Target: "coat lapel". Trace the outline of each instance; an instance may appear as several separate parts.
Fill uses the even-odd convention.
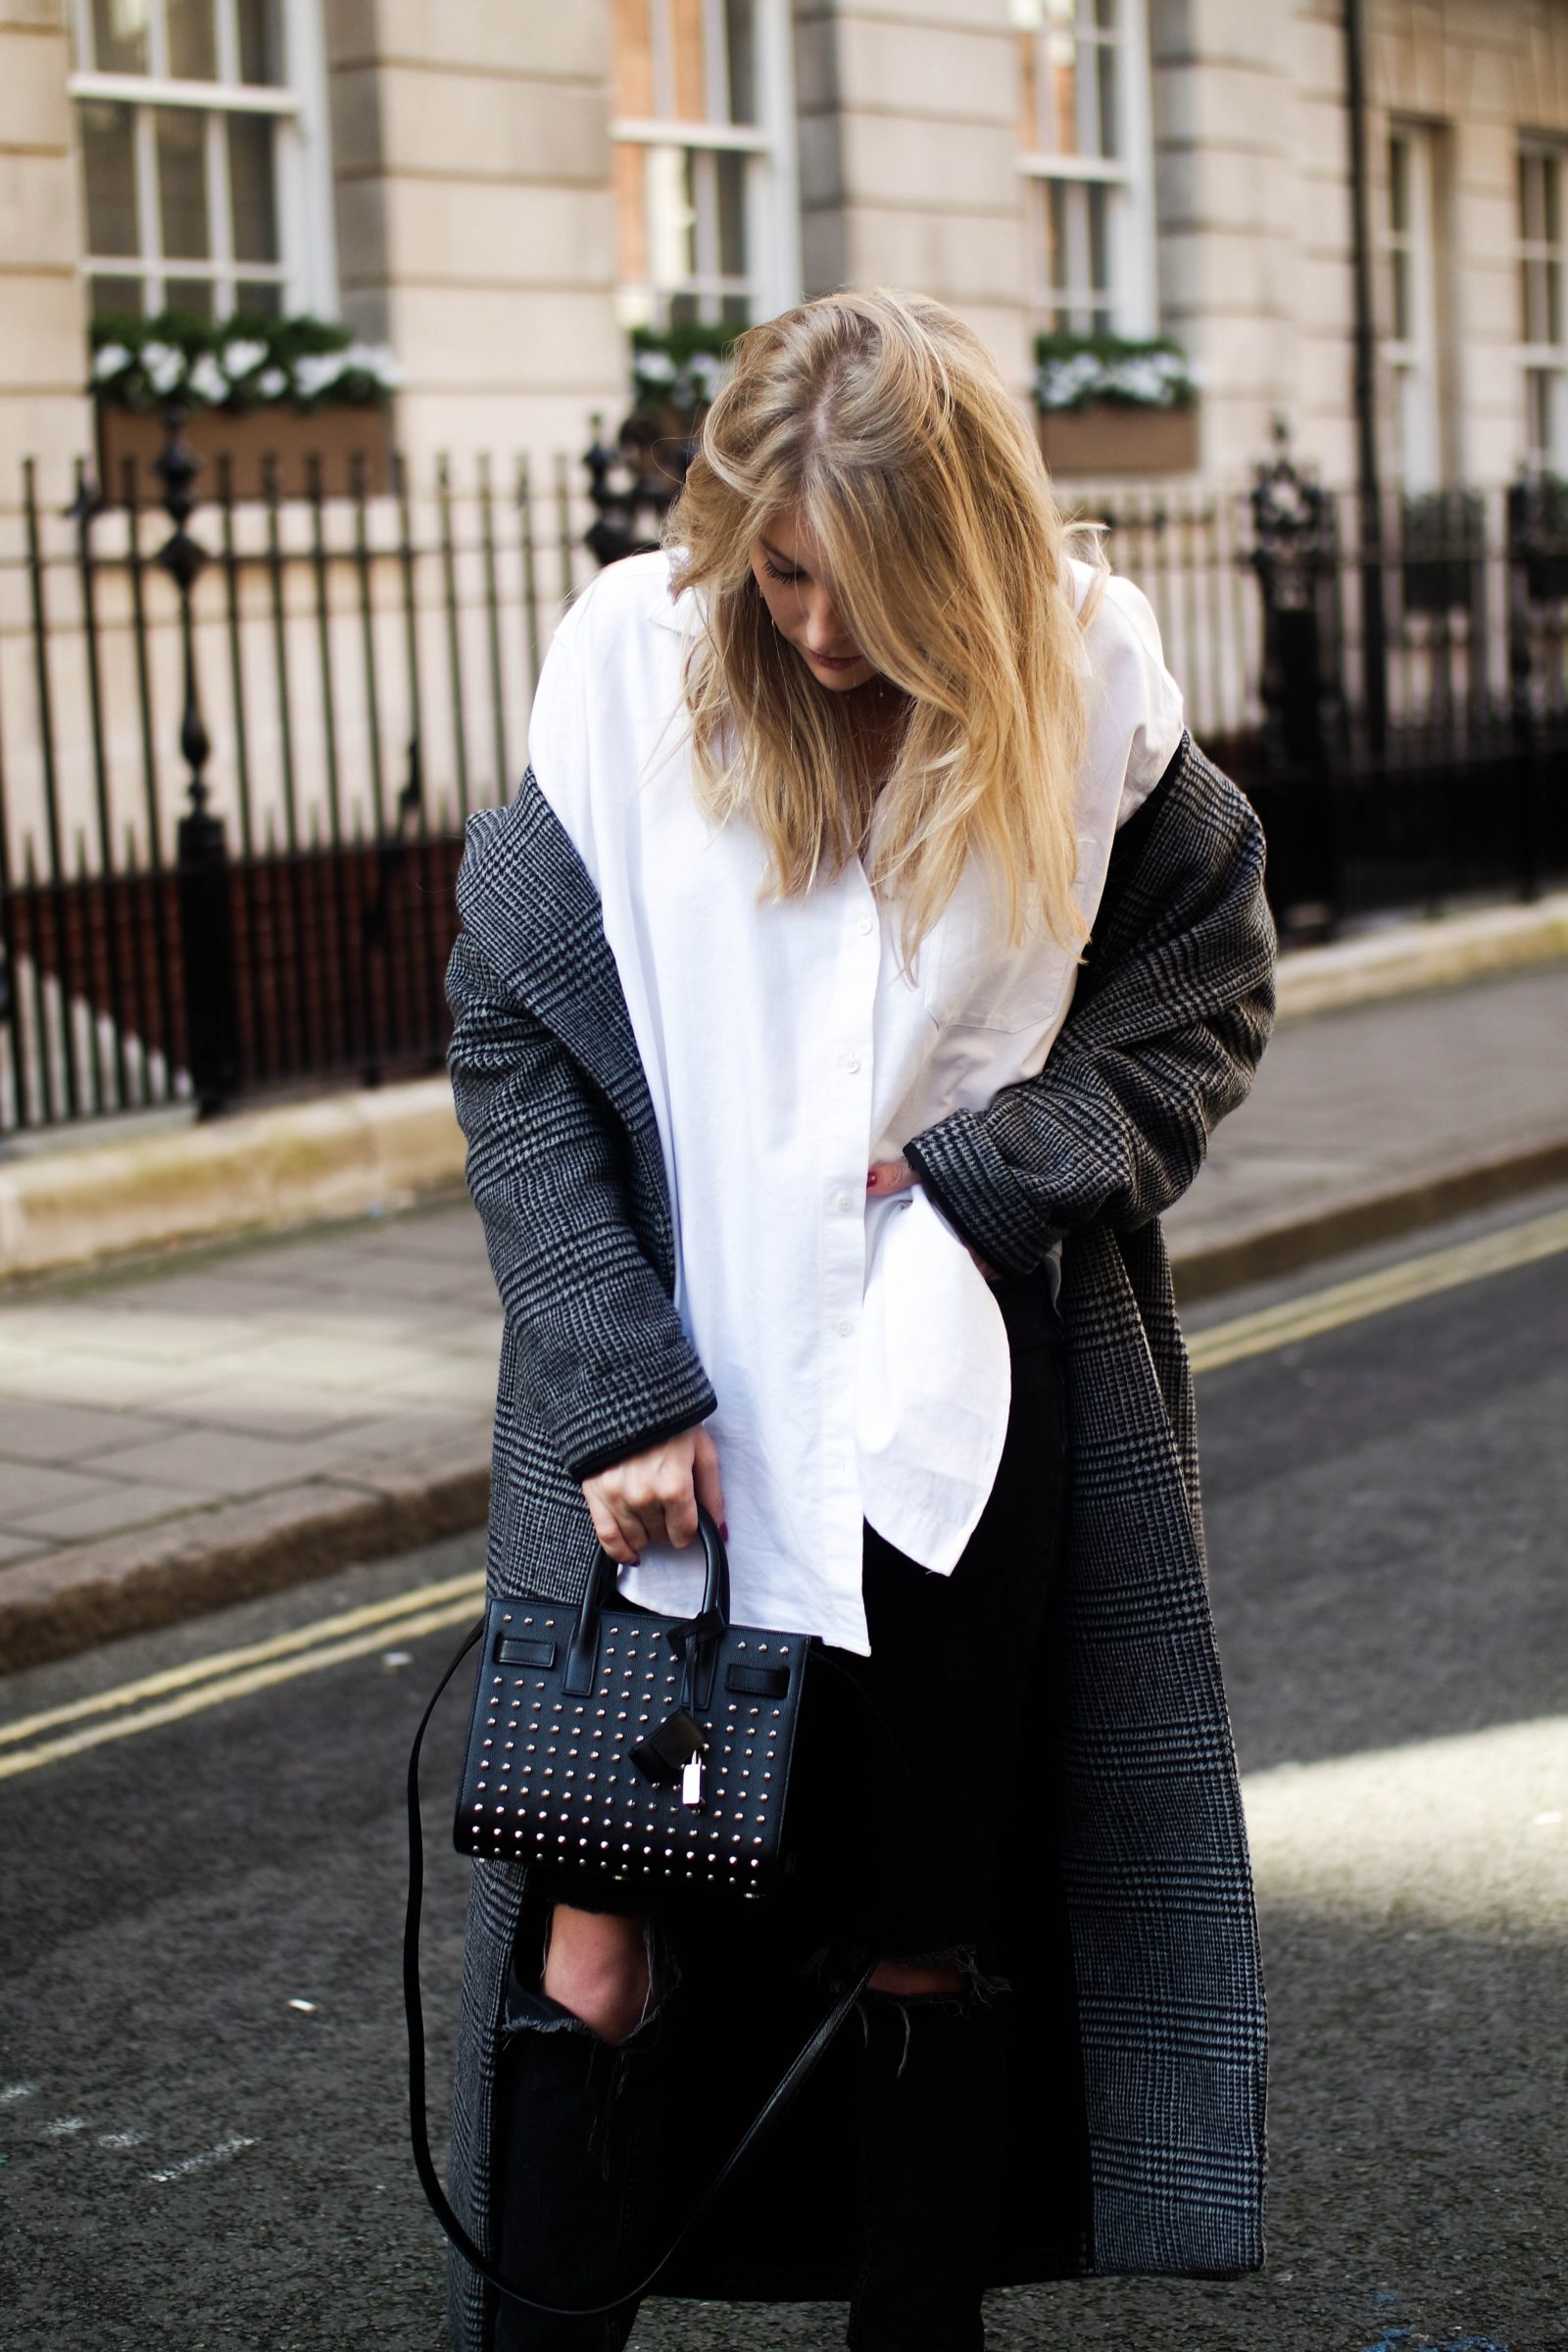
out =
[[[540,790],[530,766],[512,804],[470,815],[456,894],[461,920],[495,969],[513,999],[555,1037],[612,1106],[627,1134],[640,1176],[640,1202],[658,1230],[651,1236],[667,1284],[674,1284],[674,1250],[669,1199],[657,1119],[614,957],[605,934],[599,893],[571,839]]]

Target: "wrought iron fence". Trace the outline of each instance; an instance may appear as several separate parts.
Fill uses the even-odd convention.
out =
[[[667,487],[619,471],[596,426],[584,475],[561,457],[545,481],[481,461],[417,483],[396,459],[391,495],[324,497],[318,471],[304,500],[237,501],[220,468],[208,504],[175,446],[160,463],[161,516],[128,471],[107,505],[80,467],[48,498],[31,464],[0,543],[0,1135],[189,1099],[209,1109],[252,1092],[436,1067],[448,1033],[442,987],[464,816],[507,797],[522,767],[532,687],[556,614],[595,563],[654,540]],[[1568,490],[1547,483],[1391,503],[1378,540],[1358,533],[1355,510],[1275,458],[1248,491],[1090,485],[1079,511],[1106,524],[1109,557],[1149,594],[1194,733],[1255,798],[1269,841],[1269,890],[1286,935],[1319,936],[1367,911],[1539,888],[1568,870]]]
[[[1237,750],[1237,769],[1258,806],[1269,841],[1271,896],[1293,929],[1330,935],[1351,917],[1511,894],[1529,898],[1568,871],[1568,798],[1562,782],[1568,716],[1568,488],[1550,481],[1388,497],[1374,526],[1352,497],[1323,491],[1282,458],[1259,469],[1249,499],[1250,562],[1261,591],[1260,734]]]
[[[587,510],[562,463],[542,485],[519,460],[503,483],[483,460],[461,485],[445,464],[420,487],[398,461],[392,496],[326,499],[317,472],[304,499],[236,502],[220,466],[212,504],[198,508],[190,465],[177,441],[159,463],[162,516],[128,469],[111,506],[78,466],[71,505],[49,504],[30,463],[0,553],[0,1133],[189,1099],[210,1109],[249,1091],[436,1066],[448,1032],[442,987],[464,816],[514,788],[538,663],[554,613],[591,564],[580,544]]]

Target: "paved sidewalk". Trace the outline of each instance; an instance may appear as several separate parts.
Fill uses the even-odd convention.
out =
[[[24,1664],[480,1522],[500,1320],[477,1221],[466,1201],[172,1257],[148,1270],[34,1283],[0,1305],[0,1666]],[[1187,1301],[1568,1177],[1568,966],[1551,966],[1328,1013],[1281,1026],[1245,1110],[1219,1129],[1208,1166],[1166,1224]]]
[[[1318,1014],[1277,1027],[1245,1106],[1217,1129],[1207,1165],[1165,1223],[1185,1302],[1568,1179],[1568,965],[1555,965]]]

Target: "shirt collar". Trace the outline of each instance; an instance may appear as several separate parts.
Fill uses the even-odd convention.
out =
[[[655,565],[650,567],[654,575],[649,595],[647,614],[651,621],[683,635],[696,616],[697,599],[695,591],[689,591],[677,598],[672,597],[669,589],[667,568]],[[682,551],[671,551],[668,561],[672,564]]]

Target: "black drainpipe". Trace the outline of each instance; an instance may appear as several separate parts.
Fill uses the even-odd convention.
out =
[[[1363,0],[1345,0],[1346,73],[1350,163],[1354,327],[1354,377],[1364,672],[1364,714],[1369,750],[1381,755],[1387,735],[1387,676],[1381,491],[1377,428],[1376,345],[1373,309],[1365,104],[1365,32]]]

